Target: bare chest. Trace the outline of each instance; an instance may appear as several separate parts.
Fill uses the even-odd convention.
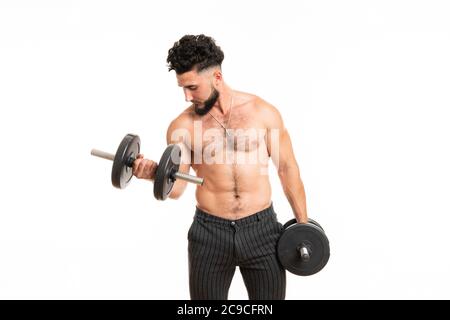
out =
[[[215,119],[208,114],[204,120],[194,125],[194,134],[197,138],[193,151],[205,154],[212,153],[216,154],[220,152],[231,152],[250,153],[265,147],[266,131],[261,122],[247,114],[239,114],[228,124],[223,122],[218,118]]]

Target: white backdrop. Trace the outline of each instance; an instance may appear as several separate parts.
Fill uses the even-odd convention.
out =
[[[232,88],[257,94],[280,109],[291,136],[306,190],[309,216],[321,222],[331,242],[331,257],[325,269],[310,278],[288,274],[287,299],[449,299],[450,267],[448,226],[450,222],[449,186],[450,28],[450,4],[446,1],[165,1],[0,1],[0,131],[1,135],[0,230],[0,299],[189,299],[186,236],[195,209],[194,186],[190,185],[181,199],[159,202],[153,199],[151,182],[134,180],[126,190],[116,190],[110,183],[111,163],[89,155],[92,147],[114,152],[126,132],[140,134],[143,154],[158,161],[165,146],[165,132],[170,121],[186,106],[181,89],[176,86],[175,74],[166,70],[167,51],[182,35],[204,33],[215,38],[225,52],[224,77]],[[272,165],[271,176],[274,206],[282,223],[294,217]],[[247,294],[238,270],[229,291],[229,299],[247,299]]]

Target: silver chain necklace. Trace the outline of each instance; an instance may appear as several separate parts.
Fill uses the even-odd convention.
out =
[[[230,136],[227,128],[220,122],[209,112],[208,112],[211,116],[224,130],[225,137],[226,136]],[[227,122],[227,126],[228,126],[231,118],[231,116],[233,105],[233,101],[234,95],[232,95],[231,100],[230,107],[230,111],[229,118]]]

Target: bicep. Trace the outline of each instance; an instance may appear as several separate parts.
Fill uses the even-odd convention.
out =
[[[178,127],[176,122],[172,122],[169,126],[166,136],[166,141],[168,145],[172,144],[176,144],[180,147],[181,151],[181,160],[179,168],[179,172],[185,173],[189,173],[191,162],[190,136],[189,132],[186,128]]]
[[[284,170],[290,166],[296,165],[296,162],[291,141],[290,136],[286,128],[283,128],[277,129],[270,129],[268,135],[269,133],[269,140],[270,154],[272,161],[277,169],[278,172]]]

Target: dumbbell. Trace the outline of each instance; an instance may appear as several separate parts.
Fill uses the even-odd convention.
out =
[[[323,269],[329,260],[330,252],[329,242],[324,230],[319,223],[311,219],[305,224],[298,224],[295,218],[284,224],[282,233],[277,244],[277,254],[280,262],[286,270],[294,274],[302,276],[308,276],[316,273]]]
[[[114,187],[121,189],[125,188],[133,177],[132,168],[133,163],[140,152],[140,139],[138,135],[131,134],[127,134],[122,140],[115,154],[108,153],[100,150],[94,149],[91,150],[91,155],[113,161],[111,176],[112,183]],[[181,159],[181,148],[175,144],[170,144],[165,150],[160,160],[155,174],[154,185],[154,195],[157,200],[165,200],[170,193],[176,180],[179,179],[200,185],[204,184],[202,178],[178,172]]]

